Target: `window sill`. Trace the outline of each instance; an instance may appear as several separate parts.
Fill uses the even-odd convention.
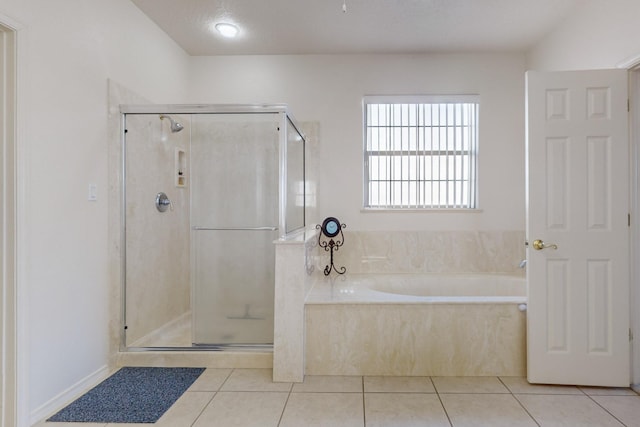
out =
[[[361,213],[422,213],[435,214],[439,213],[460,214],[474,214],[483,213],[483,209],[464,209],[444,208],[440,209],[434,208],[388,208],[361,208]]]

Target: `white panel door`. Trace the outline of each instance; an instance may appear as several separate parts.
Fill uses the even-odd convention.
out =
[[[595,71],[541,73],[527,72],[527,279],[528,283],[527,348],[528,381],[534,383],[594,385],[603,386],[628,386],[630,382],[629,351],[629,152],[626,70],[601,70]]]

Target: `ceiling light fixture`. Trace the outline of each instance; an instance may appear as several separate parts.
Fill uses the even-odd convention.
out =
[[[219,23],[215,25],[215,29],[224,37],[229,38],[235,38],[239,33],[239,29],[236,25],[228,23]]]

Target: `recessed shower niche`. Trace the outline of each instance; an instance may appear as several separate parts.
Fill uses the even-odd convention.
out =
[[[305,138],[284,106],[121,105],[122,147],[122,224],[123,265],[122,272],[123,300],[122,347],[126,349],[269,349],[273,342],[275,265],[274,240],[305,225]],[[154,200],[161,191],[171,202],[167,210],[159,213]]]
[[[175,164],[174,168],[175,178],[175,187],[185,187],[187,179],[187,163],[186,150],[176,147],[175,150]]]

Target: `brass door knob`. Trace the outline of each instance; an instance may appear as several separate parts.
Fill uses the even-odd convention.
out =
[[[533,242],[533,248],[536,250],[541,250],[549,248],[556,250],[559,248],[556,244],[547,244],[542,241],[543,240],[538,239]]]

